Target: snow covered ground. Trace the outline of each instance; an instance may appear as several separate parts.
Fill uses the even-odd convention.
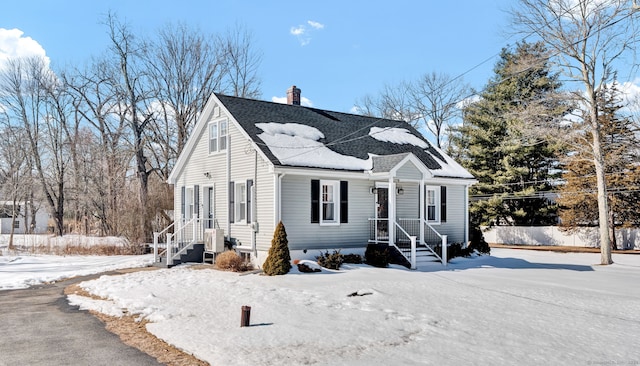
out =
[[[557,253],[493,248],[491,257],[457,259],[445,269],[435,266],[421,272],[397,267],[378,269],[362,265],[349,265],[338,271],[325,270],[317,274],[302,274],[295,271],[285,276],[271,277],[192,269],[188,266],[105,277],[82,283],[83,288],[110,300],[98,301],[70,295],[71,303],[117,316],[126,311],[149,319],[148,329],[157,336],[215,365],[274,364],[360,365],[381,364],[417,365],[422,364],[454,365],[461,364],[565,364],[570,365],[639,364],[640,356],[636,346],[640,321],[640,285],[640,255],[614,255],[614,266],[598,266],[599,254]],[[148,256],[0,256],[0,289],[24,288],[30,285],[121,268],[147,266],[152,259]],[[251,327],[239,328],[241,305],[251,305]]]
[[[30,286],[77,276],[87,275],[125,268],[145,267],[151,264],[153,260],[153,255],[135,256],[64,256],[42,255],[29,255],[11,256],[5,255],[0,257],[0,290],[17,289],[26,288]]]
[[[325,270],[316,274],[302,274],[295,271],[285,276],[269,277],[255,274],[243,275],[206,269],[196,270],[186,266],[165,270],[139,272],[116,276],[105,276],[81,284],[85,289],[109,300],[99,301],[73,295],[68,298],[71,303],[113,315],[132,313],[149,320],[148,330],[160,338],[214,365],[279,365],[283,364],[346,365],[515,365],[638,365],[640,360],[637,343],[640,332],[640,255],[614,255],[615,265],[599,267],[599,254],[556,253],[493,248],[491,257],[456,259],[446,269],[436,266],[424,271],[412,271],[397,267],[379,269],[362,265],[344,265],[340,271]],[[252,306],[250,327],[239,327],[242,305]]]

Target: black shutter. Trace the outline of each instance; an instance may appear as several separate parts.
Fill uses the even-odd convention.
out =
[[[340,223],[348,223],[348,182],[346,181],[340,181]]]
[[[186,188],[187,187],[183,186],[181,188],[181,216],[183,220],[186,216],[185,213],[185,192]]]
[[[199,217],[199,185],[195,185],[194,188],[193,195],[194,193],[194,217]]]
[[[446,222],[447,218],[447,193],[446,186],[441,186],[440,189],[440,222]]]
[[[253,181],[254,180],[250,179],[246,181],[246,219],[247,223],[253,222],[252,213],[252,201],[253,199],[252,195]]]
[[[229,213],[229,215],[228,219],[230,223],[234,223],[235,219],[235,198],[234,191],[235,185],[234,187],[234,182],[229,182],[229,187],[228,191],[229,195],[228,194],[229,205],[228,209]]]
[[[311,223],[320,223],[320,180],[311,180]]]

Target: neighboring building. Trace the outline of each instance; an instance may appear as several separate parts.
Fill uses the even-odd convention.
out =
[[[174,186],[175,232],[174,241],[181,242],[180,248],[202,241],[208,228],[215,229],[218,239],[223,231],[225,239],[260,266],[265,259],[277,224],[281,219],[285,226],[292,255],[335,249],[362,250],[370,243],[396,245],[411,262],[410,236],[416,236],[419,244],[435,246],[444,234],[450,243],[466,243],[468,239],[468,186],[476,182],[471,174],[425,139],[419,132],[405,122],[323,110],[300,106],[300,90],[294,86],[288,90],[288,105],[215,94],[211,96],[200,116],[187,143],[167,181]],[[414,266],[417,255],[413,255]]]
[[[14,234],[24,234],[28,233],[39,234],[47,233],[49,215],[43,210],[36,211],[35,219],[35,223],[31,222],[32,214],[25,211],[27,204],[24,202],[18,203],[15,208],[16,216],[15,222],[13,219],[13,213],[14,211],[13,202],[9,201],[0,201],[0,234],[10,234],[11,232],[12,224],[14,227]],[[29,226],[31,227],[29,231]]]

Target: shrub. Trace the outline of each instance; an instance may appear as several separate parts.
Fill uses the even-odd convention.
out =
[[[357,254],[349,253],[351,254],[345,254],[342,256],[343,260],[343,263],[358,264],[364,263],[361,255]]]
[[[269,251],[263,267],[264,274],[271,276],[276,275],[283,275],[289,272],[291,268],[291,261],[286,231],[282,222],[280,221],[276,227]]]
[[[377,267],[385,268],[389,266],[390,260],[390,255],[389,251],[388,246],[374,245],[368,245],[365,254],[365,262],[370,265]]]
[[[338,270],[342,264],[344,260],[342,255],[339,250],[334,250],[333,253],[329,253],[329,251],[320,254],[316,259],[319,265],[325,268]]]
[[[215,263],[216,268],[223,270],[231,271],[236,272],[241,272],[249,270],[252,268],[252,265],[248,262],[244,260],[234,251],[226,251],[221,253],[216,256]]]
[[[470,238],[469,248],[472,250],[476,250],[480,253],[489,255],[491,250],[489,244],[485,240],[482,231],[479,227],[475,225],[471,225],[469,234]]]
[[[469,248],[463,248],[462,243],[452,243],[447,246],[447,262],[456,257],[469,257],[473,251]],[[441,256],[442,254],[442,245],[438,245],[434,247],[434,251]]]

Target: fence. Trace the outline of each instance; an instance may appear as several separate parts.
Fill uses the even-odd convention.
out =
[[[600,247],[598,227],[593,227],[583,228],[571,233],[562,231],[557,227],[553,226],[539,227],[507,226],[497,226],[487,230],[483,227],[483,233],[485,240],[489,243],[512,245],[539,245],[562,246],[591,247]],[[616,240],[618,249],[640,249],[640,229],[616,228]]]

